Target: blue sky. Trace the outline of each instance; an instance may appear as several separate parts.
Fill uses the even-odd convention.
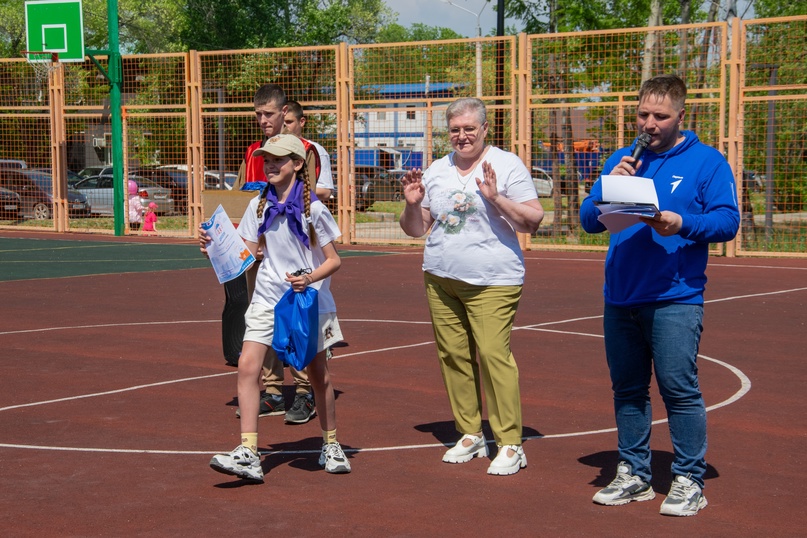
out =
[[[473,13],[468,12],[439,0],[385,0],[386,4],[394,11],[398,13],[398,23],[406,28],[417,22],[431,26],[447,27],[466,37],[472,37],[476,35],[477,19],[479,13],[479,21],[482,31],[482,35],[495,34],[497,21],[496,12],[493,8],[496,1],[488,2],[484,0],[450,0],[455,4]],[[508,19],[505,23],[512,25],[515,21]]]

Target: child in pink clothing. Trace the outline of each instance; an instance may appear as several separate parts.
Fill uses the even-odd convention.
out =
[[[154,202],[150,202],[146,213],[144,217],[143,232],[156,232],[156,224],[158,219],[155,211],[158,205]]]
[[[130,230],[135,231],[140,230],[142,219],[143,208],[137,183],[132,180],[128,180],[128,202],[129,224]]]

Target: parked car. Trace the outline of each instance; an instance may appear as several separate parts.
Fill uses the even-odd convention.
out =
[[[147,180],[164,188],[170,189],[176,210],[184,212],[187,206],[187,178],[184,172],[179,173],[175,171],[160,168],[153,166],[146,166],[130,170],[130,176],[138,176],[146,178]]]
[[[12,159],[0,159],[0,167],[4,168],[27,169],[28,167],[26,162],[22,160]]]
[[[16,192],[20,196],[21,212],[24,216],[39,220],[43,220],[52,218],[53,201],[52,194],[53,179],[51,174],[43,171],[26,169],[0,169],[0,186]],[[87,199],[84,195],[73,189],[68,189],[67,196],[69,216],[74,217],[84,217],[89,216],[91,209]]]
[[[232,190],[234,184],[237,178],[237,173],[229,172],[224,172],[224,182],[222,183],[220,179],[220,172],[204,172],[205,180],[205,189],[218,190]]]
[[[402,201],[402,187],[401,178],[405,172],[404,170],[393,170],[389,171],[380,166],[360,165],[354,168],[354,181],[356,196],[356,211],[366,211],[377,201]],[[335,188],[330,199],[326,204],[332,212],[337,205],[337,192]],[[339,181],[334,175],[334,185]]]
[[[86,196],[92,207],[92,213],[102,215],[114,215],[113,198],[113,178],[109,176],[92,176],[81,181],[76,185],[76,189]],[[127,179],[135,181],[138,185],[138,192],[143,206],[147,207],[150,202],[155,202],[157,206],[156,213],[160,215],[170,214],[174,213],[174,201],[171,195],[171,190],[158,185],[141,176],[129,175]]]
[[[79,171],[77,174],[83,178],[99,175],[113,175],[113,169],[111,166],[101,165],[99,166],[93,166],[87,167]]]
[[[5,188],[0,187],[0,213],[5,219],[16,220],[20,219],[20,213],[21,205],[20,196],[15,192]]]
[[[553,193],[553,180],[549,173],[543,169],[538,167],[532,167],[532,179],[539,197],[552,197]]]
[[[74,184],[84,178],[77,173],[71,170],[67,170],[67,182],[69,188],[74,188]],[[52,168],[38,168],[34,170],[49,173],[47,174],[52,174]]]
[[[155,181],[160,181],[155,174],[157,172],[146,172],[146,170],[160,170],[160,175],[164,174],[168,176],[172,179],[172,185],[171,187],[177,211],[184,213],[187,212],[188,202],[188,171],[186,165],[163,165],[154,167],[140,167],[139,172],[147,177],[155,177]]]

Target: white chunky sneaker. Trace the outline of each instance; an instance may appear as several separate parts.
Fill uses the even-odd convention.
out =
[[[688,477],[677,475],[674,479],[669,493],[661,505],[660,512],[662,515],[675,516],[692,516],[697,514],[699,510],[707,506],[708,502],[703,494],[700,486]]]
[[[504,445],[499,448],[497,456],[492,462],[487,470],[487,474],[505,476],[515,474],[521,469],[527,467],[527,460],[524,452],[522,446],[518,445]],[[513,456],[508,455],[508,449],[513,451]]]
[[[614,506],[626,504],[632,501],[645,501],[653,499],[655,495],[651,485],[638,476],[632,474],[632,470],[630,465],[623,461],[618,464],[616,477],[607,487],[602,489],[595,494],[593,498],[593,502],[603,505]]]
[[[442,461],[448,463],[465,463],[476,457],[488,457],[487,443],[484,435],[480,436],[465,434],[456,444],[444,454]],[[464,446],[463,441],[467,439],[472,443],[468,446]]]
[[[263,482],[264,478],[264,474],[261,465],[260,456],[241,444],[228,454],[216,454],[211,460],[209,465],[213,469],[224,474],[237,476],[243,479],[252,481]]]
[[[328,443],[323,445],[319,461],[320,466],[324,467],[326,472],[336,474],[345,474],[351,472],[351,466],[345,455],[343,450],[338,442],[333,443]]]

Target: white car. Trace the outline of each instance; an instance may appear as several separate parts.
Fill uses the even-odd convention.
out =
[[[113,178],[109,176],[92,176],[82,180],[75,185],[76,190],[85,195],[92,208],[92,213],[100,215],[113,215]],[[155,202],[157,206],[156,213],[160,215],[169,215],[174,213],[174,202],[170,189],[162,187],[139,176],[129,176],[129,180],[134,180],[138,186],[138,192],[144,209],[151,202]]]
[[[544,169],[537,167],[532,167],[532,176],[535,187],[539,197],[552,197],[553,191],[553,179]]]

